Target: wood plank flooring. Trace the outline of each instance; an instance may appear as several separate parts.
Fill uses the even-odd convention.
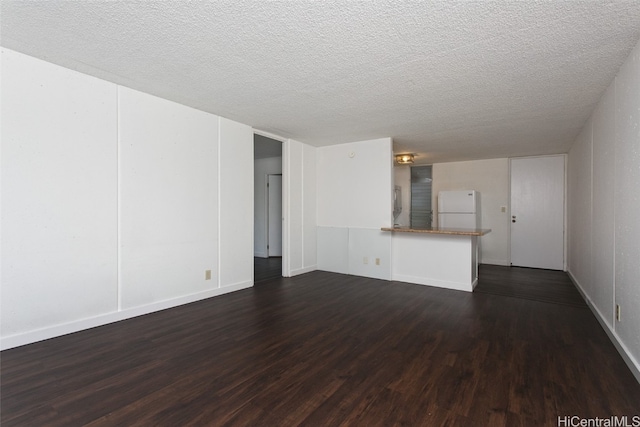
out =
[[[606,417],[613,415],[640,415],[640,387],[589,309],[498,295],[463,292],[316,271],[295,278],[270,280],[249,289],[7,351],[1,352],[1,426],[301,426],[557,426],[557,416]]]
[[[479,274],[480,279],[474,292],[528,299],[544,302],[587,308],[586,303],[566,272],[560,271],[490,265],[480,265]]]
[[[272,257],[268,258],[254,257],[254,282],[256,283],[264,281],[282,277],[282,257]]]

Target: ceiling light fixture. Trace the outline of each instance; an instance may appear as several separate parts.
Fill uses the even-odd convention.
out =
[[[404,165],[411,164],[414,162],[414,155],[412,154],[400,154],[395,156],[396,163],[400,165]]]

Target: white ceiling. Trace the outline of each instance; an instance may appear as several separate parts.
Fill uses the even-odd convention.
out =
[[[600,97],[640,37],[640,0],[607,1],[591,0],[557,1],[400,1],[262,1],[258,0],[206,1],[1,1],[1,45],[76,70],[245,123],[263,131],[318,146],[391,136],[396,152],[417,152],[419,163],[566,152]]]

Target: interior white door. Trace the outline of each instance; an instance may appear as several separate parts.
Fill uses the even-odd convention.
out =
[[[547,156],[539,157],[510,159],[511,188],[511,265],[518,266],[559,270],[564,270],[564,195],[565,191],[564,166],[564,156]]]
[[[268,200],[267,204],[268,218],[268,240],[267,248],[268,256],[282,256],[282,175],[275,175],[269,174],[267,177],[267,187]]]

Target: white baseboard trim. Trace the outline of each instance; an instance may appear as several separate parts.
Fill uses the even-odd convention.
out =
[[[611,327],[597,307],[595,306],[571,271],[567,269],[567,272],[570,278],[576,286],[581,295],[596,318],[633,374],[639,384],[640,382],[640,364],[632,355],[624,344],[619,338],[615,331]]]
[[[350,274],[347,268],[346,270],[330,268],[319,266],[317,269],[317,270],[334,273],[349,275]]]
[[[254,257],[267,258],[268,258],[268,254],[265,252],[254,252]]]
[[[311,266],[292,270],[288,273],[290,273],[288,277],[291,277],[311,272],[317,270],[317,265],[313,265]]]
[[[253,282],[243,282],[238,284],[227,286],[150,304],[142,306],[130,308],[120,311],[107,313],[92,317],[54,326],[0,338],[0,350],[4,350],[29,344],[112,323],[171,308],[228,293],[248,288],[252,286]]]
[[[220,287],[223,291],[222,293],[233,292],[234,289],[235,290],[239,290],[247,288],[253,286],[254,283],[253,278],[251,280],[247,280],[230,284],[221,284]],[[229,291],[228,288],[232,288],[233,290]]]
[[[393,281],[397,281],[415,284],[431,286],[448,289],[461,291],[472,292],[477,283],[477,278],[470,284],[466,283],[452,282],[413,276],[407,275],[403,275],[395,274],[391,277]]]
[[[486,264],[502,266],[510,266],[510,262],[508,261],[502,260],[486,259],[482,259],[480,262],[480,264]]]

